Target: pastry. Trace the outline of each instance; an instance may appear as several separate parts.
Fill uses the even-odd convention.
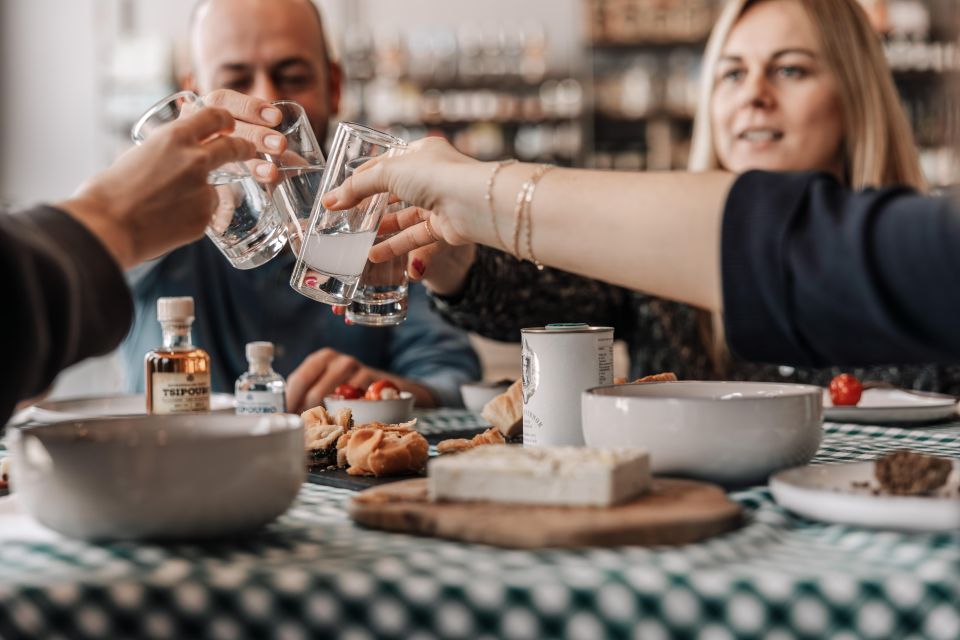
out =
[[[505,439],[497,428],[492,427],[470,439],[447,439],[442,441],[437,444],[437,451],[441,454],[457,453],[465,451],[481,445],[500,444],[506,444]]]
[[[305,446],[307,453],[307,467],[326,467],[337,464],[337,452],[336,445],[340,437],[353,426],[352,415],[349,408],[340,410],[333,419],[322,405],[301,413],[301,418],[304,424]]]
[[[340,437],[343,445],[341,450],[338,442],[338,456],[342,450],[347,466],[347,473],[351,475],[370,475],[378,477],[417,473],[425,466],[429,453],[429,446],[426,440],[420,433],[408,428],[381,428],[370,424],[354,429]]]
[[[512,438],[521,434],[522,430],[523,411],[522,390],[522,380],[517,380],[503,393],[490,400],[483,408],[481,415],[495,427],[506,438]]]
[[[663,372],[642,377],[632,381],[632,384],[648,382],[671,382],[678,381],[677,376],[672,372]],[[615,378],[614,384],[625,384],[629,382],[627,378]]]
[[[952,463],[948,459],[916,453],[905,449],[887,454],[875,462],[874,472],[882,490],[893,495],[919,495],[931,493],[945,484],[952,470]]]

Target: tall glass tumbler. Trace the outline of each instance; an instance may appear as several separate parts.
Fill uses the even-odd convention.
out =
[[[328,211],[321,203],[322,195],[341,185],[349,174],[352,160],[404,153],[406,146],[404,141],[391,135],[354,123],[340,123],[335,134],[321,188],[313,208],[306,234],[290,282],[291,286],[300,293],[315,300],[334,305],[348,305],[354,296],[371,247],[375,239],[381,218],[388,203],[388,193],[381,193],[368,197],[351,209],[340,211]]]
[[[407,256],[403,255],[381,263],[367,262],[352,302],[347,308],[345,317],[354,324],[380,327],[395,326],[406,320],[408,305],[408,289]],[[403,201],[388,206],[387,212],[403,210],[409,206]],[[395,234],[377,235],[375,243],[379,243]]]
[[[267,154],[266,158],[274,163],[278,168],[280,179],[271,192],[274,203],[283,216],[287,230],[288,242],[294,254],[298,254],[308,225],[314,201],[320,191],[325,165],[323,153],[310,123],[301,105],[293,101],[282,100],[271,103],[281,111],[282,120],[274,129],[286,138],[287,143],[286,150],[280,154]]]
[[[233,162],[220,166],[209,174],[208,182],[215,187],[220,200],[205,233],[232,265],[239,269],[251,269],[266,263],[278,254],[286,244],[286,231],[279,214],[266,192],[257,182],[244,164]],[[157,129],[203,107],[200,97],[191,91],[181,91],[162,99],[145,112],[131,129],[131,137],[136,144],[141,144]]]

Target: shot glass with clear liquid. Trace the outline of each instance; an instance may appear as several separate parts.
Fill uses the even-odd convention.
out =
[[[205,233],[233,266],[239,269],[251,269],[264,264],[280,253],[287,241],[286,231],[279,213],[268,195],[242,163],[229,162],[209,173],[208,182],[215,187],[220,199]],[[142,144],[155,130],[203,107],[201,98],[191,91],[181,91],[162,99],[147,110],[131,129],[131,137],[136,144]]]
[[[385,262],[375,263],[368,261],[361,276],[359,285],[351,303],[347,308],[345,317],[353,323],[359,325],[384,327],[398,325],[406,319],[408,306],[408,289],[407,256],[403,255]],[[400,211],[410,206],[403,202],[399,202],[387,207],[386,212]],[[377,235],[376,243],[383,241],[395,234]]]
[[[321,187],[325,164],[323,153],[310,123],[301,105],[293,101],[281,100],[270,103],[282,113],[281,121],[274,129],[284,136],[287,142],[286,150],[280,154],[266,154],[266,158],[277,166],[280,178],[278,183],[272,188],[272,195],[275,205],[282,215],[287,229],[288,243],[295,254],[299,253],[314,203]]]
[[[376,237],[380,221],[388,202],[388,193],[381,193],[368,197],[351,209],[340,211],[328,211],[321,203],[322,196],[342,184],[356,164],[382,155],[395,155],[405,152],[405,142],[391,135],[354,123],[339,123],[323,175],[321,188],[314,203],[310,219],[290,282],[294,290],[312,299],[334,305],[349,305],[356,293],[361,275],[366,265],[369,251]]]

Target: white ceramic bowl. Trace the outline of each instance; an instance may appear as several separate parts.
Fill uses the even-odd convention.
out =
[[[326,396],[324,402],[326,409],[333,415],[342,408],[349,407],[352,411],[354,423],[358,425],[373,422],[393,424],[405,422],[411,419],[415,398],[411,392],[401,391],[399,398],[384,400],[347,399]]]
[[[605,448],[640,447],[650,451],[653,472],[662,475],[680,475],[704,479],[730,486],[763,483],[774,471],[807,463],[818,449],[822,435],[822,390],[817,386],[752,382],[680,382],[627,384],[593,388],[583,392],[581,408],[584,439],[588,446]]]
[[[7,438],[13,456],[11,486],[25,510],[41,523],[65,535],[90,540],[151,539],[198,539],[241,533],[267,524],[288,509],[305,478],[303,432],[299,417],[287,414],[247,416],[209,414],[96,419],[12,429]]]
[[[505,392],[513,382],[508,381],[488,382],[481,382],[467,383],[460,386],[461,395],[465,408],[478,414],[489,401]]]

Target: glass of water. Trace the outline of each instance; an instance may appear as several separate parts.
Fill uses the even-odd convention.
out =
[[[374,263],[368,261],[360,278],[360,282],[351,304],[347,307],[346,318],[355,324],[370,326],[396,326],[407,318],[408,290],[407,255],[402,255],[386,262]],[[409,206],[402,201],[388,207],[387,212],[403,210]],[[377,235],[376,243],[383,241],[395,234]]]
[[[280,179],[273,189],[272,196],[276,206],[283,216],[287,230],[288,242],[295,255],[299,253],[309,220],[313,205],[321,186],[325,162],[322,150],[316,139],[315,134],[302,106],[293,101],[282,100],[271,102],[282,114],[281,122],[274,128],[286,138],[287,143],[286,150],[280,154],[267,154],[266,158],[274,163],[278,168]]]
[[[238,269],[250,269],[264,264],[280,253],[286,243],[286,231],[279,214],[265,191],[256,181],[245,165],[234,161],[219,167],[209,174],[208,181],[217,191],[220,200],[205,232],[231,264]],[[181,91],[162,99],[145,112],[131,129],[131,137],[136,144],[142,144],[153,131],[203,107],[201,98],[191,91]]]
[[[290,282],[291,286],[300,293],[315,300],[334,305],[349,305],[355,294],[382,216],[388,204],[388,193],[381,193],[368,197],[351,209],[340,211],[328,211],[321,203],[322,196],[342,184],[358,164],[382,155],[396,155],[404,152],[406,147],[402,140],[391,135],[354,123],[340,123],[335,135],[319,192],[314,203],[310,219]]]

